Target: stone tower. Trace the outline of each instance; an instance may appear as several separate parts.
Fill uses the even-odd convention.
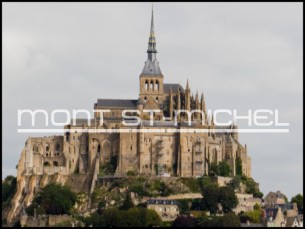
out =
[[[154,30],[154,19],[153,10],[152,8],[151,24],[150,33],[147,52],[148,56],[147,60],[140,76],[140,90],[139,99],[144,101],[144,108],[147,109],[157,109],[155,108],[161,109],[163,105],[164,100],[163,85],[163,80],[164,78],[159,67],[159,63],[156,58],[156,52],[157,54],[156,45],[156,40]]]

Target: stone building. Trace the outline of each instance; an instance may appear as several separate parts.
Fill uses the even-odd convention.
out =
[[[275,205],[285,204],[286,202],[286,198],[284,194],[279,191],[275,191],[277,192],[269,192],[264,198],[264,206],[269,207],[275,207]]]
[[[71,174],[83,175],[93,191],[95,181],[102,166],[111,165],[113,169],[112,176],[125,176],[127,172],[152,176],[158,176],[166,174],[179,177],[194,177],[208,175],[211,163],[218,163],[225,160],[230,166],[232,176],[236,175],[236,159],[240,158],[242,162],[242,170],[244,175],[251,177],[251,159],[248,155],[246,146],[240,144],[237,133],[230,130],[236,130],[237,126],[233,124],[225,127],[219,127],[214,124],[213,118],[209,118],[203,93],[193,95],[188,79],[185,87],[176,83],[165,83],[165,78],[162,73],[157,58],[156,38],[154,28],[154,20],[152,11],[150,33],[147,52],[148,56],[143,69],[139,77],[139,97],[134,99],[98,99],[94,106],[94,118],[89,120],[83,119],[73,120],[70,125],[64,126],[65,136],[56,136],[35,138],[31,137],[27,140],[18,164],[17,175],[17,192],[13,200],[12,207],[8,219],[12,219],[20,210],[20,203],[30,204],[35,191],[50,181],[50,176],[54,175],[55,182],[66,183],[69,178],[71,183]],[[131,120],[130,115],[136,115],[141,119],[138,126],[127,126],[137,121],[136,117]],[[179,110],[194,112],[189,115]],[[222,132],[215,131],[220,128],[227,130]],[[159,112],[147,112],[147,110],[158,110]],[[104,109],[108,111],[101,114]],[[151,117],[154,121],[152,126]],[[129,115],[127,119],[124,115]]]
[[[150,199],[152,200],[148,200],[146,204],[148,209],[151,209],[156,211],[163,221],[174,221],[180,213],[179,206],[176,200],[166,200]]]

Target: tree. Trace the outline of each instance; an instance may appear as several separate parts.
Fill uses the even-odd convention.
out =
[[[51,183],[46,186],[37,194],[32,203],[27,210],[28,214],[33,215],[35,207],[37,209],[41,208],[41,212],[44,212],[48,214],[58,215],[61,214],[69,214],[77,199],[77,197],[76,193],[72,192],[67,186],[63,186],[59,184],[57,184]]]
[[[123,218],[124,218],[121,213],[121,212],[118,208],[112,207],[105,209],[104,215],[106,227],[115,227],[120,226],[120,219]]]
[[[230,212],[224,215],[224,216],[220,218],[218,227],[240,227],[240,224],[239,217],[234,214],[236,213]]]
[[[188,215],[186,216],[182,215],[180,216],[179,216],[175,219],[173,223],[173,227],[194,227],[195,225],[195,219],[192,217]]]
[[[236,175],[238,176],[242,176],[243,175],[242,170],[242,161],[240,157],[236,157],[235,161],[236,171]]]
[[[16,184],[17,182],[16,177],[12,176],[7,176],[2,184],[2,209],[6,207],[9,203],[16,191]]]
[[[105,218],[97,213],[96,212],[87,217],[82,220],[86,225],[87,226],[93,225],[91,226],[95,227],[103,227],[107,226],[105,224]]]
[[[299,194],[297,194],[297,195],[291,198],[291,203],[297,203],[298,210],[303,209],[303,195]]]
[[[250,178],[243,175],[242,177],[241,175],[241,182],[246,185],[246,192],[250,194],[254,194],[252,195],[256,198],[262,198],[264,193],[260,192],[259,188],[258,183],[255,182],[253,178]]]
[[[237,206],[238,202],[238,200],[233,189],[231,187],[227,187],[227,186],[225,187],[221,187],[219,188],[218,201],[222,206],[223,207],[223,211],[226,213],[230,211]]]
[[[230,166],[224,161],[223,161],[219,163],[218,166],[218,175],[226,177],[230,176],[231,172]]]
[[[130,192],[128,192],[122,206],[121,207],[122,210],[128,210],[129,208],[133,208],[134,206],[131,196]]]
[[[219,190],[218,186],[214,184],[211,184],[211,185],[204,187],[203,189],[202,196],[203,194],[202,203],[202,209],[204,209],[209,211],[213,214],[215,214],[217,212],[218,208],[218,204],[219,194],[218,195]]]
[[[160,226],[162,225],[162,221],[160,217],[157,212],[151,209],[148,209],[142,208],[146,210],[145,218],[146,226],[151,227],[155,227]]]

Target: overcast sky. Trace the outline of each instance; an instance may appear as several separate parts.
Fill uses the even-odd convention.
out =
[[[246,114],[248,109],[279,109],[279,121],[290,123],[290,133],[262,134],[245,133],[240,135],[241,144],[247,144],[249,154],[252,158],[252,174],[254,179],[260,183],[261,190],[266,194],[270,191],[280,190],[289,197],[302,192],[303,182],[303,144],[302,140],[303,124],[302,98],[303,38],[303,3],[154,3],[155,27],[159,63],[166,83],[179,83],[184,86],[188,77],[192,91],[204,92],[208,109],[237,109],[240,114]],[[16,175],[16,166],[27,137],[38,135],[17,133],[17,109],[45,109],[50,111],[54,108],[81,109],[91,109],[98,98],[122,98],[138,99],[138,79],[145,62],[151,15],[151,4],[147,3],[3,3],[3,79],[3,127],[2,166],[3,178],[9,174]],[[244,123],[238,123],[241,128]]]

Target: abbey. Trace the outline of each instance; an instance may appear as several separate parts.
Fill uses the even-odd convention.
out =
[[[197,177],[209,174],[211,165],[224,161],[231,167],[231,176],[236,175],[236,163],[237,159],[242,162],[242,173],[246,176],[251,177],[251,159],[247,154],[247,148],[239,143],[238,134],[229,130],[237,128],[236,124],[224,127],[215,126],[213,120],[201,122],[202,116],[199,112],[192,114],[191,127],[187,123],[188,118],[185,113],[179,113],[178,118],[178,125],[174,125],[173,117],[175,110],[199,110],[206,114],[206,104],[203,94],[197,94],[193,95],[188,80],[185,87],[179,84],[173,84],[165,83],[165,78],[162,73],[156,57],[157,53],[153,11],[147,52],[148,56],[143,69],[139,77],[139,97],[131,100],[125,99],[98,99],[94,106],[94,110],[111,110],[103,114],[103,125],[99,125],[100,116],[98,111],[88,125],[87,120],[77,119],[74,124],[64,126],[65,134],[61,136],[39,137],[31,137],[27,139],[17,167],[17,192],[13,200],[13,205],[8,219],[13,217],[21,208],[21,202],[26,206],[30,204],[36,189],[51,181],[48,176],[55,175],[55,181],[63,183],[68,182],[68,177],[75,173],[84,177],[83,182],[87,182],[89,189],[93,188],[95,180],[107,166],[111,166],[113,170],[111,176],[124,176],[130,173],[152,176]],[[122,125],[122,111],[127,110],[139,110],[141,121],[140,126],[130,127]],[[131,130],[120,132],[79,132],[79,128],[84,130],[91,129],[112,129]],[[150,114],[142,110],[161,110],[154,113],[154,122],[152,127],[150,124]],[[168,128],[178,130],[171,132],[157,132]],[[229,131],[223,132],[214,131],[221,128]],[[206,129],[206,132],[195,132],[199,129]],[[153,130],[151,131],[131,131],[133,130]],[[169,122],[165,117],[172,118]],[[79,186],[86,185],[80,182]]]

